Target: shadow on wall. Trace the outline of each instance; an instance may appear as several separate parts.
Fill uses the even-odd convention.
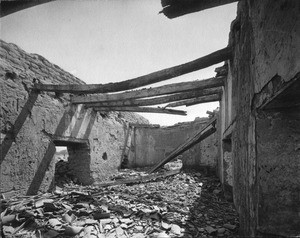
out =
[[[45,176],[47,170],[53,158],[56,151],[55,145],[51,139],[48,147],[44,156],[41,162],[27,191],[27,195],[31,195],[36,194],[39,190]],[[69,119],[75,115],[76,111],[74,108],[69,108],[71,109],[65,111],[63,116],[60,121],[55,131],[54,135],[61,135],[69,125],[70,121]],[[91,130],[94,124],[97,113],[93,111],[91,113],[91,117],[85,130],[84,137],[87,138],[91,132]],[[80,160],[85,164],[85,168],[89,164],[90,158],[89,148],[88,151],[85,147],[85,153],[84,160]],[[77,131],[79,126],[83,123],[79,120],[77,120],[73,129]],[[85,178],[89,179],[88,171],[89,167],[85,171]],[[53,176],[50,188],[54,186],[54,178]],[[80,147],[75,147],[75,153],[78,150],[82,151]],[[68,146],[68,152],[70,144],[67,143],[66,146]],[[73,131],[72,132],[69,134],[73,134]],[[70,143],[73,145],[71,141]],[[74,148],[74,146],[71,147]]]
[[[28,99],[21,111],[14,124],[15,125],[7,125],[5,129],[6,136],[1,144],[0,149],[0,165],[1,165],[5,158],[8,152],[11,147],[13,142],[15,142],[15,139],[21,129],[27,118],[31,113],[31,111],[37,99],[39,94],[37,92],[31,91],[29,95]]]

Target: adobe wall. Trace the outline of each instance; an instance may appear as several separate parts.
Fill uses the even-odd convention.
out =
[[[255,237],[262,235],[277,235],[290,236],[299,234],[299,228],[296,224],[300,224],[299,209],[299,161],[300,157],[298,148],[300,126],[299,107],[277,109],[270,112],[262,112],[257,109],[262,105],[259,101],[254,100],[256,95],[262,94],[266,98],[270,98],[275,87],[270,86],[270,94],[263,92],[264,86],[275,77],[279,77],[284,82],[290,82],[300,70],[300,2],[295,0],[289,1],[282,0],[276,1],[269,0],[259,1],[248,0],[239,2],[237,19],[233,22],[230,37],[230,44],[234,46],[234,59],[228,62],[232,88],[227,86],[227,90],[232,89],[232,102],[226,107],[231,107],[231,119],[224,129],[223,140],[229,134],[232,143],[233,187],[233,196],[236,207],[240,215],[240,223],[241,235]],[[226,112],[222,120],[226,120]]]
[[[84,84],[84,82],[51,63],[41,56],[27,53],[15,45],[0,41],[0,80],[1,100],[0,123],[1,127],[0,176],[0,192],[8,196],[15,194],[33,194],[39,191],[47,191],[53,183],[54,173],[54,161],[55,145],[52,140],[55,135],[70,140],[78,139],[86,140],[89,149],[69,145],[70,161],[76,176],[78,176],[79,182],[86,183],[102,180],[107,177],[120,166],[122,147],[124,140],[124,129],[127,122],[137,122],[148,123],[145,119],[132,113],[113,113],[104,114],[96,113],[89,109],[85,109],[80,106],[68,106],[69,94],[57,95],[53,93],[35,92],[31,90],[34,80],[38,80],[42,83],[63,84]],[[71,152],[75,150],[82,152],[84,156],[80,157],[77,152],[75,159]],[[107,160],[103,161],[102,156],[105,151],[107,155]]]
[[[174,126],[164,127],[135,127],[133,137],[131,141],[131,145],[132,149],[129,158],[129,167],[147,167],[156,165],[175,149],[196,133],[207,125],[208,118],[206,119],[201,118],[192,122],[174,124]],[[215,133],[183,153],[181,158],[183,163],[183,167],[196,169],[203,166],[216,167],[218,152],[218,137]]]

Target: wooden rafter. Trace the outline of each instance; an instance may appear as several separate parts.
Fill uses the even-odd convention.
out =
[[[112,101],[120,101],[128,99],[133,99],[151,97],[162,95],[177,93],[184,92],[197,89],[198,90],[219,87],[224,85],[224,76],[219,78],[212,78],[204,80],[195,81],[182,83],[172,84],[162,86],[154,88],[143,89],[139,90],[125,92],[121,93],[109,94],[89,95],[85,96],[74,96],[70,101],[75,104],[99,102]]]
[[[212,94],[214,95],[210,95],[199,97],[194,98],[180,101],[168,104],[166,107],[171,107],[186,106],[190,106],[203,103],[219,101],[221,100],[221,94]]]
[[[162,13],[167,17],[171,19],[174,18],[187,14],[193,13],[196,12],[215,7],[219,6],[238,1],[239,0],[161,0],[161,2],[163,9],[160,13]]]
[[[232,50],[230,47],[226,47],[226,48],[216,51],[210,54],[187,63],[168,68],[158,71],[139,77],[120,82],[104,84],[94,84],[80,85],[74,84],[64,85],[42,84],[35,84],[34,87],[35,90],[44,91],[49,91],[61,93],[86,94],[97,93],[101,93],[116,92],[133,89],[144,86],[159,82],[166,80],[185,74],[202,69],[221,62],[230,59],[232,56]]]
[[[182,93],[178,93],[166,96],[157,97],[153,98],[139,99],[128,99],[120,101],[114,101],[102,102],[90,103],[84,105],[87,107],[111,107],[115,106],[119,107],[124,106],[142,106],[157,105],[176,101],[193,98],[208,95],[210,95],[223,92],[221,87],[217,87],[217,88],[206,89],[202,90],[193,90]]]
[[[44,0],[32,1],[26,0],[28,1],[19,0],[15,0],[13,1],[0,1],[0,17],[3,17],[28,8],[38,5],[50,2],[56,0]]]
[[[183,115],[183,116],[187,115],[187,113],[186,111],[167,109],[161,108],[143,107],[94,107],[96,108],[92,108],[96,111],[103,111],[101,112],[110,111],[121,111],[134,112],[153,113],[162,113],[166,114]]]

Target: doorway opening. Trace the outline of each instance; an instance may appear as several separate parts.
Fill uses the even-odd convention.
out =
[[[56,147],[55,162],[55,186],[62,186],[66,184],[87,184],[91,183],[90,174],[90,152],[88,140],[72,138],[60,137],[53,137],[53,142]]]

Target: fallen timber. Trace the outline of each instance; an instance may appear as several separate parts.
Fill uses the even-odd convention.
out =
[[[160,82],[192,72],[205,68],[232,58],[232,51],[231,47],[227,47],[220,50],[214,52],[205,56],[189,62],[183,64],[168,68],[135,78],[119,82],[114,83],[102,84],[88,84],[84,85],[72,84],[65,85],[43,84],[38,83],[34,85],[34,89],[38,91],[45,91],[61,93],[86,94],[116,92],[134,89],[140,87]]]
[[[200,97],[198,97],[190,99],[180,101],[168,104],[166,107],[171,107],[186,106],[190,106],[203,103],[219,101],[221,100],[221,95],[219,94],[215,94],[206,96]]]
[[[168,114],[181,115],[186,116],[187,114],[187,112],[185,111],[168,109],[160,108],[142,107],[94,107],[96,108],[92,108],[96,111],[100,111],[104,112],[111,111],[121,111],[134,112],[153,113],[163,113]]]
[[[218,78],[211,78],[207,79],[181,83],[171,84],[158,87],[131,91],[123,92],[124,93],[106,94],[91,95],[81,96],[75,96],[71,98],[71,103],[76,104],[82,104],[98,102],[113,101],[120,101],[128,99],[136,99],[141,98],[152,97],[156,96],[176,93],[180,93],[193,90],[201,90],[214,88],[224,86],[224,77],[220,77]]]
[[[104,182],[96,184],[96,187],[104,187],[120,185],[125,184],[129,184],[144,183],[159,179],[165,178],[180,173],[180,169],[176,170],[175,170],[163,172],[160,173],[147,175],[143,176],[139,176],[135,178],[124,179],[109,181]]]
[[[180,145],[175,149],[164,159],[156,165],[151,169],[150,169],[148,173],[152,173],[156,171],[164,165],[172,160],[195,145],[196,144],[200,142],[215,132],[216,130],[215,126],[217,118],[213,118],[208,124],[207,126],[200,131],[196,133],[193,137],[190,137],[187,141]]]
[[[222,91],[222,87],[218,87],[218,88],[205,89],[200,91],[196,90],[193,90],[182,93],[178,93],[170,95],[152,98],[140,99],[128,99],[120,101],[113,101],[103,102],[91,103],[85,104],[85,107],[111,107],[118,106],[116,107],[127,106],[144,106],[157,105],[181,100],[194,98],[202,96],[210,95],[223,92]]]

